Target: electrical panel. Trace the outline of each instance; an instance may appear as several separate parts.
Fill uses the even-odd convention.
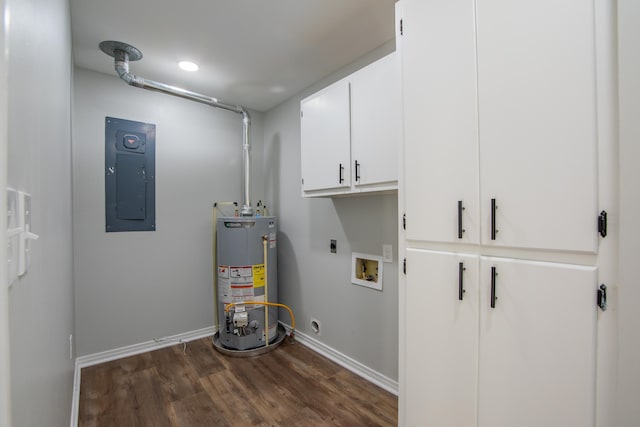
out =
[[[105,192],[106,232],[127,231],[154,231],[156,226],[155,221],[155,125],[110,117],[105,117]]]

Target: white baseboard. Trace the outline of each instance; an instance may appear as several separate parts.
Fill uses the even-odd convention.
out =
[[[84,356],[76,357],[75,364],[70,427],[77,427],[78,421],[79,399],[80,392],[81,370],[83,368],[139,354],[156,350],[180,343],[188,342],[215,334],[215,327],[211,326],[197,330],[160,338],[145,342]]]
[[[99,364],[159,349],[180,343],[192,341],[215,334],[215,327],[211,326],[197,330],[171,336],[160,338],[154,340],[76,358],[74,374],[70,427],[78,427],[78,418],[81,372],[82,368]],[[398,382],[387,377],[346,355],[303,333],[296,331],[295,336],[296,341],[365,379],[393,394],[398,396]],[[285,323],[280,322],[290,333],[291,327]]]
[[[398,396],[399,387],[398,382],[389,378],[361,363],[352,358],[301,332],[296,330],[295,333],[295,340],[352,372],[391,393]],[[291,331],[291,326],[279,321],[287,330],[287,333]]]
[[[131,345],[89,355],[81,356],[76,359],[76,365],[82,368],[115,360],[147,352],[156,350],[179,343],[191,341],[201,338],[214,335],[215,331],[213,325],[202,329],[160,338],[145,342]]]

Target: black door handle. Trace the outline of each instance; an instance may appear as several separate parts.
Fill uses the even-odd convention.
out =
[[[497,208],[496,203],[496,199],[492,197],[491,202],[491,240],[496,240],[496,232],[497,234],[496,225],[496,210]]]
[[[464,263],[463,262],[459,262],[459,267],[458,271],[459,275],[458,286],[458,299],[462,301],[464,292],[465,292],[463,282],[463,273],[465,269],[464,267]]]
[[[360,174],[359,167],[360,169],[360,164],[356,159],[355,164],[355,180],[358,181],[360,180]]]
[[[496,267],[492,265],[491,270],[491,308],[495,308],[496,300],[497,299],[496,294],[496,278],[497,274]]]
[[[458,238],[461,239],[463,238],[463,234],[465,231],[463,228],[463,222],[462,215],[464,208],[462,200],[458,200]]]
[[[342,184],[344,182],[343,173],[344,168],[341,162],[339,165],[339,183]]]

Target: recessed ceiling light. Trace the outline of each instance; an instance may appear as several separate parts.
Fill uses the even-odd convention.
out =
[[[186,71],[196,71],[200,68],[199,67],[198,65],[192,62],[188,61],[179,61],[178,66],[182,69]]]

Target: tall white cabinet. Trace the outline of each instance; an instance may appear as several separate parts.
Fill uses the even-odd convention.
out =
[[[594,1],[454,0],[400,0],[397,10],[399,16],[398,53],[400,57],[403,100],[403,158],[401,167],[400,210],[405,215],[400,244],[407,261],[400,302],[401,324],[400,424],[410,426],[596,426],[597,291],[599,284],[598,254],[599,244],[598,118],[595,10]]]

